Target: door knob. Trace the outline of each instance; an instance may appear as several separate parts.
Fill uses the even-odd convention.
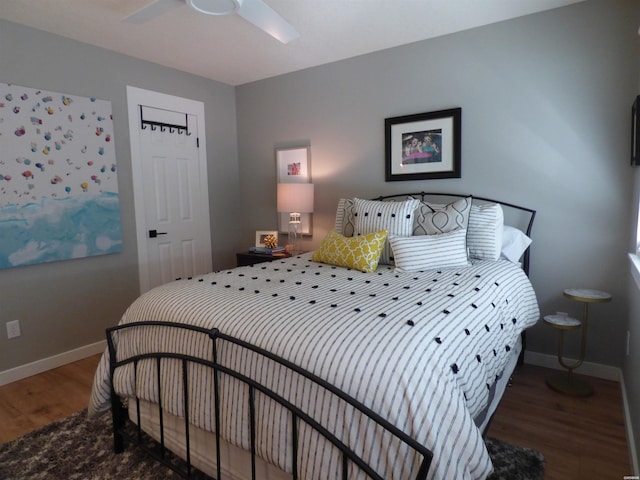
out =
[[[148,233],[149,238],[155,238],[160,235],[165,235],[168,233],[166,232],[158,232],[157,230],[153,229],[154,230],[149,230]]]

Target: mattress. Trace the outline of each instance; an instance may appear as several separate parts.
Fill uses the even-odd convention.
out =
[[[293,258],[209,274],[166,284],[142,295],[126,312],[121,322],[148,320],[184,322],[219,330],[264,348],[299,365],[348,393],[429,448],[434,454],[429,479],[484,479],[492,468],[479,428],[473,421],[488,407],[492,388],[517,345],[521,332],[537,322],[539,315],[535,294],[525,274],[518,266],[506,261],[474,261],[471,266],[416,273],[398,273],[393,267],[381,266],[372,274],[311,262],[308,254]],[[367,456],[384,478],[406,478],[416,464],[406,451],[379,438],[367,420],[338,409],[297,379],[280,378],[274,366],[257,363],[228,349],[220,353],[224,362],[268,383],[273,389],[293,399],[305,411],[317,411],[324,425],[337,432],[355,450]],[[291,472],[291,457],[274,446],[290,444],[285,417],[276,409],[265,405],[262,432],[258,439],[258,455],[281,470]],[[243,420],[246,390],[229,383],[222,394],[226,407],[221,433],[230,444],[248,449],[247,430]],[[204,357],[210,354],[207,345],[185,339],[180,342],[158,335],[118,337],[118,349],[125,354],[181,348]],[[210,383],[203,372],[191,372],[198,377],[189,401],[192,423],[203,430],[212,431]],[[332,478],[337,467],[330,451],[311,438],[304,437],[308,443],[301,478]],[[153,375],[142,370],[136,380],[125,367],[113,378],[116,391],[124,397],[135,396],[157,402]],[[97,370],[89,411],[94,415],[109,408],[108,358],[106,354]],[[163,385],[166,410],[179,416],[183,410],[182,397],[174,385]]]

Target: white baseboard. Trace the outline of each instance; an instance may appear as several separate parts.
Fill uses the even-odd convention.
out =
[[[584,362],[579,368],[574,371],[579,374],[620,382],[624,411],[625,428],[627,435],[627,440],[632,469],[635,476],[640,475],[636,445],[631,422],[631,418],[623,374],[621,368],[589,362]],[[565,370],[560,365],[556,356],[534,352],[525,351],[524,361],[528,364],[559,370]],[[576,359],[564,359],[570,364],[574,363]]]
[[[620,368],[611,366],[588,362],[584,362],[575,372],[580,375],[585,375],[608,380],[620,381],[622,374]],[[528,364],[559,370],[566,370],[559,364],[557,356],[548,354],[544,354],[536,352],[525,351],[524,362]],[[571,365],[578,360],[567,358],[564,360]]]
[[[8,384],[73,362],[77,361],[95,354],[102,353],[106,347],[106,339],[98,342],[46,358],[24,365],[0,372],[0,386]]]

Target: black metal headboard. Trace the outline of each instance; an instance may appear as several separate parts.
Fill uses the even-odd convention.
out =
[[[385,201],[400,201],[407,198],[413,198],[425,201],[436,199],[438,201],[445,201],[446,199],[472,197],[474,201],[479,201],[482,203],[495,203],[513,210],[522,214],[526,217],[521,228],[527,236],[531,237],[532,226],[536,215],[536,210],[502,201],[485,197],[481,197],[470,194],[430,192],[420,192],[418,193],[406,193],[382,196],[377,197],[372,200]],[[530,256],[530,245],[523,255],[523,271],[529,276]]]

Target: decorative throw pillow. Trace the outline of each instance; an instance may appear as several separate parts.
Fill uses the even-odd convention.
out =
[[[412,234],[414,213],[420,201],[416,199],[410,199],[405,201],[395,202],[389,202],[365,200],[354,198],[355,235],[364,235],[382,230],[386,230],[391,234],[403,236],[409,236]],[[393,258],[388,243],[383,250],[379,264],[393,264]]]
[[[467,244],[469,252],[469,257],[484,260],[498,260],[500,256],[502,246],[503,218],[503,214],[502,207],[498,204],[489,204],[485,205],[472,205],[468,226]]]
[[[353,237],[355,229],[354,211],[353,213],[354,203],[353,199],[349,199],[341,198],[338,203],[338,206],[336,212],[335,225],[334,227],[337,232],[347,237]]]
[[[504,224],[503,231],[501,257],[502,257],[514,263],[518,263],[520,259],[533,240],[519,229]]]
[[[464,228],[441,234],[404,237],[389,235],[389,240],[394,255],[396,270],[403,272],[423,271],[444,268],[466,266],[468,265],[466,246],[466,238],[467,232]]]
[[[469,196],[455,201],[446,205],[427,202],[421,202],[419,206],[416,210],[413,229],[413,235],[431,235],[449,232],[458,229],[467,229],[472,202],[472,197]]]
[[[381,231],[361,236],[353,237],[346,237],[332,229],[327,235],[318,249],[312,255],[311,260],[338,266],[355,269],[364,272],[371,272],[375,271],[378,265],[381,252],[386,242],[387,236],[387,231]]]

